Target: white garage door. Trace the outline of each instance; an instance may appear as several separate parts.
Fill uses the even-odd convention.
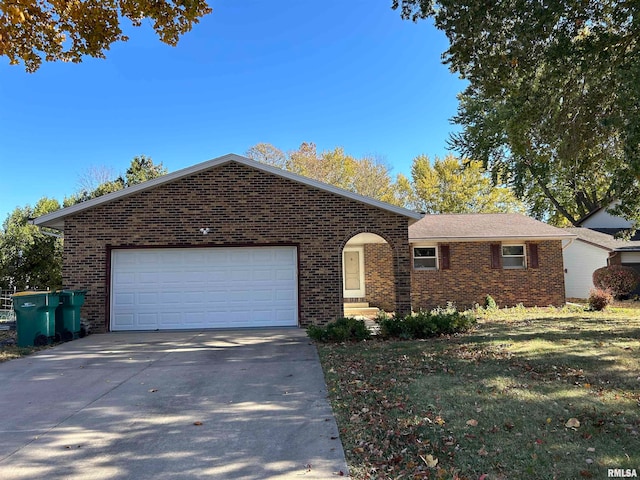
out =
[[[112,251],[111,276],[111,331],[135,330],[155,330],[273,326],[296,326],[298,322],[297,289],[297,256],[295,247],[241,247],[237,248],[200,248],[132,249]]]

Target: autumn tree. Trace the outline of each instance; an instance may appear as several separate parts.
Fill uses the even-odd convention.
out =
[[[414,158],[411,171],[413,186],[419,209],[429,214],[452,213],[484,213],[517,212],[524,213],[525,209],[523,203],[518,200],[509,188],[502,186],[494,186],[490,177],[479,161],[469,161],[465,162],[451,155],[441,159],[437,158],[432,162],[425,154]]]
[[[44,197],[39,200],[35,206],[17,207],[5,220],[0,231],[0,288],[14,290],[57,288],[61,286],[62,278],[61,274],[62,260],[62,241],[55,236],[45,234],[37,227],[28,222],[32,218],[52,212],[60,208],[58,201]]]
[[[175,47],[183,34],[189,31],[204,16],[212,11],[205,0],[111,0],[91,1],[17,0],[0,2],[0,55],[8,57],[11,64],[24,63],[27,72],[34,72],[39,68],[43,60],[81,62],[84,56],[105,58],[105,53],[114,42],[129,40],[122,30],[121,22],[125,19],[138,28],[144,20],[148,20],[162,42]]]
[[[407,181],[403,182],[401,176],[395,184],[390,175],[389,167],[381,160],[371,156],[365,157],[359,159],[347,154],[342,147],[337,147],[332,150],[318,152],[315,143],[304,142],[298,149],[285,153],[270,144],[260,143],[250,148],[246,154],[249,158],[285,169],[294,173],[348,190],[359,194],[384,201],[396,205],[405,206],[407,198],[405,198]]]
[[[510,182],[521,197],[534,205],[534,214],[561,222],[563,218],[573,223],[594,208],[606,205],[614,198],[623,200],[621,208],[627,218],[636,219],[640,216],[640,79],[640,3],[620,0],[551,0],[542,2],[535,0],[480,2],[476,0],[393,0],[393,7],[400,9],[403,17],[415,20],[432,17],[436,26],[447,35],[450,45],[443,57],[446,64],[470,83],[460,97],[459,112],[453,119],[463,130],[451,138],[452,146],[464,156],[482,161],[494,174]]]

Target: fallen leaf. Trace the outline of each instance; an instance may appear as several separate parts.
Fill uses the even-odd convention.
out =
[[[429,468],[434,468],[438,463],[438,459],[433,457],[431,454],[429,454],[425,456],[420,455],[420,457]]]
[[[486,480],[487,476],[487,474],[483,474],[477,479],[480,480]]]
[[[440,416],[437,416],[434,422],[440,426],[444,425],[446,423],[444,419]]]
[[[546,423],[549,424],[553,421],[552,420],[549,416],[546,420]]]
[[[535,443],[539,445],[543,444],[545,442],[541,439],[536,439]]]
[[[591,388],[591,384],[589,383],[585,383],[583,386],[588,389]]]
[[[565,427],[570,428],[579,428],[580,426],[580,421],[576,418],[572,417],[565,423]]]
[[[580,473],[581,477],[586,478],[592,478],[593,475],[587,470],[581,470]]]
[[[478,425],[478,421],[475,419],[469,419],[471,420],[467,420],[466,424],[470,426],[476,427]]]
[[[477,451],[478,455],[483,456],[487,456],[488,454],[488,453],[484,446],[482,446],[481,449],[480,449]]]

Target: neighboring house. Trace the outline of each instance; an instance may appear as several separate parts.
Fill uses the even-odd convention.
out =
[[[560,305],[564,303],[562,241],[573,235],[520,215],[422,215],[232,154],[39,217],[33,224],[64,231],[63,281],[65,288],[88,288],[83,314],[95,331],[154,330],[272,326],[303,326],[326,323],[342,315],[344,302],[363,301],[380,308],[401,313],[434,307],[452,301],[461,307],[483,302],[488,293],[501,305]]]
[[[577,235],[577,240],[564,250],[565,278],[566,294],[567,298],[587,298],[591,289],[594,287],[592,279],[593,272],[597,269],[612,264],[619,264],[633,267],[640,272],[640,243],[637,233],[631,241],[616,239],[614,235],[631,228],[632,224],[625,219],[611,215],[605,208],[598,208],[579,221],[580,227],[567,228],[566,230]]]

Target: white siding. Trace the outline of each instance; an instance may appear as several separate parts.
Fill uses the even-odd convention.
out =
[[[632,224],[623,218],[611,215],[603,208],[582,222],[581,226],[585,228],[631,228]],[[610,207],[614,206],[613,203]]]
[[[587,298],[591,289],[593,288],[592,277],[593,271],[599,268],[607,265],[608,251],[604,249],[579,240],[576,240],[563,251],[563,256],[565,271],[565,292],[567,298]]]

